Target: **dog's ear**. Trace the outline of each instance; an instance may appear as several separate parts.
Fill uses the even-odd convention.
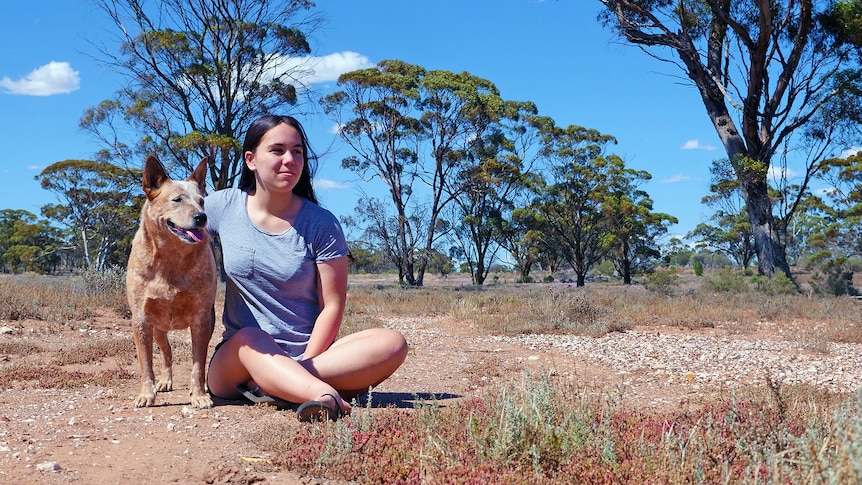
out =
[[[167,174],[163,165],[155,156],[150,155],[145,162],[142,180],[142,187],[148,199],[152,200],[158,195],[161,185],[166,181],[170,179]]]
[[[205,194],[206,190],[208,167],[208,158],[203,158],[199,163],[194,171],[187,180],[195,182],[198,184],[201,194]]]

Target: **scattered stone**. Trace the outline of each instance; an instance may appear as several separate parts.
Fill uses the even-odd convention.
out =
[[[58,463],[53,461],[43,462],[36,465],[37,470],[44,472],[51,472],[58,471],[62,468]]]

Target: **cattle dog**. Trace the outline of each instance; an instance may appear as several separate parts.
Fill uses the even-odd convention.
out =
[[[135,344],[141,372],[141,390],[134,402],[135,407],[146,407],[155,405],[156,392],[172,391],[172,352],[168,337],[168,331],[189,328],[191,333],[192,361],[190,392],[192,405],[198,408],[210,408],[214,404],[205,389],[205,370],[208,347],[214,328],[214,303],[216,292],[216,268],[203,205],[207,175],[207,159],[202,160],[188,179],[182,181],[170,179],[158,158],[151,156],[146,159],[142,177],[142,187],[146,197],[142,208],[139,228],[134,237],[127,268],[127,295],[130,308]],[[153,340],[160,348],[163,358],[162,376],[156,384],[153,367]]]

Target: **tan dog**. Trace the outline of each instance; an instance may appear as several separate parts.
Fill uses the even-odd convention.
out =
[[[206,159],[202,160],[190,177],[184,181],[171,180],[159,160],[150,155],[145,162],[141,187],[148,198],[143,205],[140,224],[134,238],[127,268],[127,296],[131,311],[135,343],[141,371],[141,390],[135,401],[135,407],[152,406],[155,402],[156,392],[172,391],[172,352],[168,337],[169,330],[190,329],[192,346],[191,404],[199,408],[209,408],[214,404],[205,390],[205,370],[208,347],[214,328],[214,304],[216,289],[215,261],[209,242],[203,203],[206,184],[207,166]],[[153,358],[153,339],[158,344],[164,359],[163,373],[158,383],[154,383]]]

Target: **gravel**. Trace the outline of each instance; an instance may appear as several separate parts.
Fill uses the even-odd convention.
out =
[[[610,333],[598,338],[566,335],[523,335],[512,337],[490,336],[492,342],[517,343],[535,351],[563,353],[582,359],[594,365],[611,369],[621,374],[639,374],[642,380],[659,381],[663,380],[732,386],[737,383],[762,384],[768,378],[780,384],[811,384],[833,392],[853,392],[862,386],[862,345],[825,342],[810,346],[799,342],[774,340],[759,340],[722,336],[689,335],[651,331],[629,331]]]

